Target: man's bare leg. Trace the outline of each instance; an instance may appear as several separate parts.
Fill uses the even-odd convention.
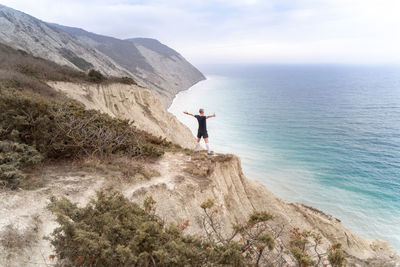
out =
[[[204,142],[205,141],[208,154],[211,154],[210,148],[209,147],[208,138],[204,138]]]
[[[195,152],[199,152],[200,150],[200,142],[201,138],[197,138],[197,142],[195,150]]]

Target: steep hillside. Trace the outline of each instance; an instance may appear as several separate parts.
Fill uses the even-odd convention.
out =
[[[134,44],[143,56],[151,65],[156,76],[152,73],[146,74],[157,82],[147,85],[151,88],[154,89],[157,95],[164,95],[168,100],[167,105],[163,106],[169,106],[176,94],[184,88],[187,89],[199,81],[200,81],[206,78],[179,54],[174,50],[154,39],[146,38],[133,38],[128,40]],[[165,87],[171,88],[167,93],[163,88]]]
[[[193,135],[189,129],[184,125],[173,115],[166,110],[150,90],[145,88],[134,85],[127,85],[119,83],[102,85],[69,83],[67,82],[49,82],[48,84],[56,90],[65,94],[69,97],[83,103],[89,109],[95,109],[115,117],[132,120],[135,126],[156,136],[160,136],[168,140],[185,148],[194,148],[195,144],[195,140]]]
[[[49,26],[48,24],[24,13],[0,5],[0,42],[4,43],[18,49],[26,51],[36,56],[44,58],[55,62],[61,65],[65,65],[85,71],[89,69],[94,68],[110,75],[127,75],[128,72],[119,67],[116,63],[101,53],[89,47],[84,46],[78,41],[70,35],[54,27]]]
[[[170,105],[176,93],[186,89],[205,78],[197,69],[188,62],[177,52],[152,39],[143,39],[121,40],[88,32],[81,29],[47,23],[19,11],[0,5],[0,42],[28,52],[36,56],[50,60],[62,65],[65,65],[85,71],[93,68],[107,75],[132,77],[140,84],[153,90],[166,108]]]

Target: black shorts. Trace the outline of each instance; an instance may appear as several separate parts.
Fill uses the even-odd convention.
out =
[[[208,138],[208,134],[207,131],[198,131],[197,138],[202,138],[200,137],[207,138]]]

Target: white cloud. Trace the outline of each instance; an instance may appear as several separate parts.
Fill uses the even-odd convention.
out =
[[[35,1],[19,0],[9,0],[2,3],[47,21],[84,28],[90,31],[122,38],[140,36],[156,38],[179,51],[190,60],[197,62],[222,61],[292,62],[332,62],[353,63],[400,62],[400,20],[398,13],[400,9],[400,1],[394,0],[273,0],[266,1],[248,0],[172,0],[168,1],[156,0],[144,0],[140,1],[118,0],[109,1],[101,0],[80,1],[76,0],[39,0]]]

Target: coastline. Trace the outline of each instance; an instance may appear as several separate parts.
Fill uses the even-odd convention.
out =
[[[172,106],[177,97],[182,93],[186,92],[190,92],[193,88],[194,87],[199,84],[208,80],[210,79],[208,78],[203,74],[204,78],[204,79],[198,81],[193,84],[193,85],[186,89],[180,91],[176,93],[174,97],[169,105],[166,109],[166,110],[172,114],[172,112],[170,112],[170,109]]]
[[[171,105],[168,109],[168,111],[178,117],[179,122],[180,121],[191,129],[193,134],[193,127],[190,127],[186,122],[181,119],[173,112],[172,108],[175,102],[183,95],[196,89],[196,86],[206,81],[210,80],[210,76],[206,76],[206,80],[201,81],[197,83],[193,86],[186,90],[180,92],[175,96],[173,101]],[[283,196],[280,192],[277,196],[285,201],[289,201],[291,202],[298,203],[305,206],[319,211],[324,214],[330,214],[330,212],[327,212],[323,209],[314,207],[313,202],[301,201],[295,201],[289,200]],[[244,173],[246,177],[251,177],[250,179],[257,182],[262,183],[266,188],[271,189],[272,192],[277,193],[275,189],[268,186],[260,179],[254,178],[258,176],[253,176],[251,171],[245,170],[247,169],[245,164],[243,164]],[[361,233],[355,229],[350,229],[362,237],[368,239],[372,239],[376,237],[366,237],[365,234]],[[345,220],[336,215],[332,216],[331,214],[326,216],[338,217],[337,221],[342,221],[346,226],[348,225]],[[217,152],[228,153],[232,153],[237,154],[235,150],[221,151],[218,150]],[[308,198],[305,196],[301,196],[306,200]],[[260,173],[259,176],[264,176],[263,173]],[[211,146],[213,147],[212,141]],[[399,253],[399,251],[396,252]]]

